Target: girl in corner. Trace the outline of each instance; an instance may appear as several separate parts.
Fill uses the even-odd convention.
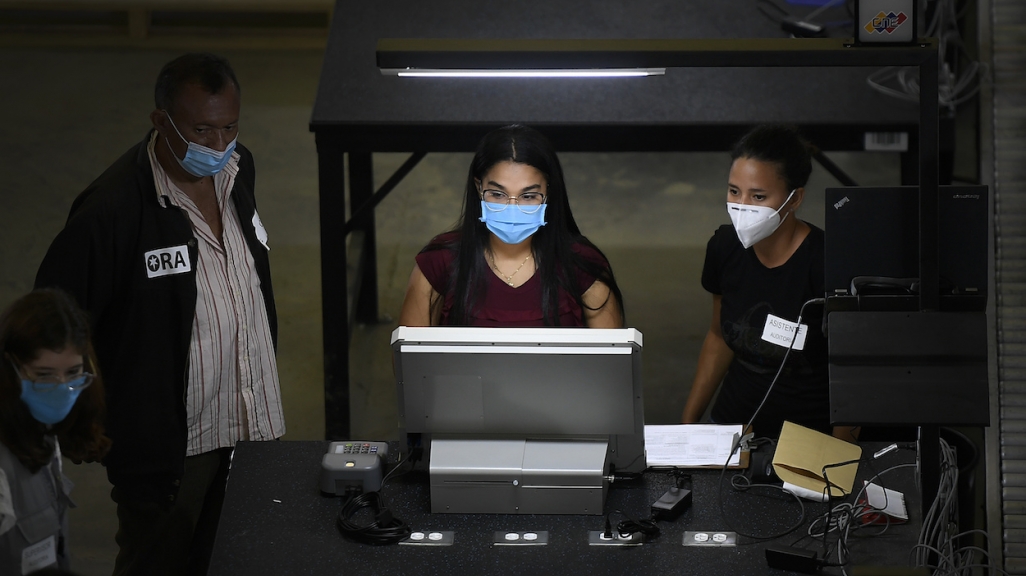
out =
[[[111,444],[103,431],[104,390],[96,368],[86,317],[65,293],[54,290],[37,290],[14,302],[0,317],[0,574],[21,575],[49,566],[68,570],[67,515],[71,485],[62,472],[62,453],[76,462],[101,460]]]

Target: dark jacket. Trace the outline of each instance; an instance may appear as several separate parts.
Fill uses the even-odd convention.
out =
[[[189,349],[197,296],[194,264],[199,253],[188,215],[164,198],[158,199],[147,150],[148,136],[120,158],[81,193],[73,203],[67,223],[51,245],[36,275],[36,287],[59,287],[71,293],[90,316],[94,345],[106,387],[107,433],[114,443],[104,462],[111,482],[124,496],[142,501],[173,502],[183,473],[187,439],[186,383]],[[267,251],[258,240],[252,222],[255,209],[253,160],[249,150],[238,144],[239,169],[231,196],[259,276],[273,342],[277,343],[277,325]],[[154,266],[158,272],[180,272],[154,276]],[[183,261],[187,249],[190,265]],[[175,258],[173,247],[181,247]]]

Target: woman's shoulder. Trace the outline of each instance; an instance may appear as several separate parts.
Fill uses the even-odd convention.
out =
[[[728,243],[735,243],[740,244],[740,242],[737,238],[737,235],[732,224],[721,224],[714,232],[709,242]]]
[[[707,253],[713,253],[722,255],[736,249],[743,249],[732,224],[723,224],[716,229],[707,244]]]
[[[813,224],[808,222],[803,221],[809,228],[809,232],[806,238],[803,242],[802,247],[810,251],[811,257],[822,260],[824,256],[825,246],[825,232]]]
[[[459,232],[448,232],[439,235],[432,239],[415,257],[416,263],[421,272],[436,291],[441,292],[448,283],[453,261],[456,257],[459,236]]]
[[[460,234],[454,231],[440,234],[436,236],[423,247],[417,256],[418,262],[422,260],[438,260],[447,262],[451,260],[459,243]]]
[[[586,239],[581,238],[575,241],[571,246],[572,250],[580,257],[591,262],[604,266],[608,266],[608,261],[600,250],[596,246]]]
[[[824,244],[825,238],[825,232],[821,229],[815,225],[809,222],[803,220],[810,230],[808,237],[811,241],[820,245]]]
[[[461,235],[459,231],[448,231],[435,236],[422,250],[422,252],[442,248],[450,248],[455,246],[459,242]]]

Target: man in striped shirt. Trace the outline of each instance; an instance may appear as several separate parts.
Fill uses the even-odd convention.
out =
[[[237,142],[241,96],[239,84],[227,61],[211,54],[187,54],[165,65],[157,80],[152,131],[96,180],[75,200],[66,227],[55,239],[37,274],[36,286],[59,286],[73,293],[92,318],[97,354],[108,390],[108,429],[114,445],[105,462],[118,508],[120,549],[114,574],[205,574],[221,504],[231,451],[237,441],[278,439],[285,431],[275,357],[276,319],[267,252],[267,236],[255,208],[253,156]]]

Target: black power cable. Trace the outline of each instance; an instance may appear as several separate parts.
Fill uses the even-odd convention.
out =
[[[723,481],[731,459],[736,451],[740,449],[743,438],[739,438],[733,447],[721,470],[718,495],[719,504],[722,520],[738,535],[757,540],[770,540],[784,536],[798,529],[805,522],[805,508],[801,498],[792,492],[776,485],[751,483],[747,478],[742,475],[735,476],[731,481],[732,487],[739,491],[746,491],[752,488],[768,488],[780,491],[789,496],[793,497],[800,507],[800,515],[797,521],[782,531],[774,534],[760,535],[749,534],[741,531],[731,525],[724,511],[723,492]],[[821,304],[825,302],[825,298],[813,298],[803,303],[795,323],[797,327],[778,369],[766,391],[760,403],[743,429],[741,434],[745,434],[750,430],[755,419],[765,404],[785,367],[798,335],[806,306],[810,304]],[[743,479],[743,484],[738,484]]]
[[[385,545],[397,543],[410,535],[411,530],[403,520],[394,517],[388,509],[384,506],[379,492],[370,492],[350,496],[342,507],[338,515],[337,522],[338,529],[346,537],[356,542],[374,545]],[[375,515],[373,521],[367,524],[358,524],[352,519],[359,511],[370,507]]]
[[[606,514],[605,522],[605,526],[603,534],[608,538],[613,537],[610,515],[617,513],[626,518],[617,524],[617,534],[622,537],[627,537],[632,536],[637,533],[642,533],[648,541],[659,536],[661,532],[654,519],[647,519],[637,520],[620,510],[613,510]]]
[[[359,489],[353,488],[347,494],[347,498],[338,514],[336,524],[343,536],[356,542],[374,545],[385,545],[397,543],[410,535],[411,530],[404,521],[393,516],[385,505],[381,492],[388,481],[393,478],[409,472],[421,455],[421,448],[414,448],[405,460],[400,460],[383,478],[379,490],[374,492],[358,493]],[[369,508],[373,512],[373,521],[366,524],[359,524],[353,519],[360,511]],[[400,471],[401,467],[409,464],[406,470]]]

